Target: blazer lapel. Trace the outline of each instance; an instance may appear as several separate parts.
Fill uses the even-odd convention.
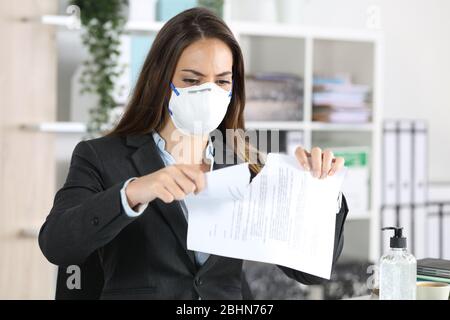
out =
[[[165,166],[159,154],[151,133],[143,135],[127,136],[127,145],[133,146],[138,148],[131,156],[132,161],[141,176],[149,174],[162,168]],[[195,258],[193,251],[187,249],[187,222],[185,218],[179,202],[177,201],[167,204],[163,202],[159,199],[155,199],[154,202],[158,208],[162,216],[166,221],[172,230],[187,254],[191,263],[191,269],[195,274],[196,270]]]

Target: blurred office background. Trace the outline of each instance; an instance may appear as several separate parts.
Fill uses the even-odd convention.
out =
[[[112,124],[122,112],[153,38],[165,21],[184,9],[199,5],[210,6],[227,21],[241,44],[245,58],[247,91],[246,126],[250,130],[279,129],[282,152],[291,153],[296,145],[329,147],[346,158],[349,174],[344,187],[350,209],[345,229],[345,247],[331,282],[321,286],[304,286],[287,279],[275,266],[246,261],[245,271],[255,298],[318,299],[338,299],[367,293],[366,279],[371,275],[367,268],[379,259],[387,244],[387,237],[381,234],[380,226],[400,224],[405,227],[412,251],[418,258],[431,257],[450,259],[450,197],[450,150],[448,146],[450,107],[450,90],[448,78],[450,71],[450,2],[446,0],[239,0],[212,1],[192,0],[130,0],[128,4],[112,15],[126,18],[117,45],[117,57],[106,57],[118,65],[112,93],[114,105],[108,113],[109,119],[104,125]],[[37,233],[52,205],[54,194],[64,184],[72,151],[76,143],[87,136],[88,127],[96,125],[89,110],[99,106],[99,98],[91,93],[81,94],[88,50],[83,42],[84,27],[79,20],[79,12],[66,0],[1,0],[0,5],[0,258],[0,299],[53,299],[57,269],[45,260],[37,246]]]

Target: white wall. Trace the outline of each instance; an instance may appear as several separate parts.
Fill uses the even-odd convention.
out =
[[[450,130],[450,84],[449,80],[450,72],[450,21],[448,17],[450,13],[450,0],[398,0],[392,1],[382,0],[383,24],[385,35],[386,48],[385,69],[385,117],[395,117],[422,118],[427,120],[429,125],[429,177],[431,182],[450,182],[450,171],[447,166],[450,162],[450,148],[449,144]]]
[[[450,125],[447,121],[450,117],[450,0],[296,0],[304,2],[304,11],[298,15],[303,24],[320,26],[354,28],[366,28],[367,8],[372,5],[378,5],[381,12],[381,28],[385,37],[384,118],[419,118],[428,120],[430,132],[430,159],[429,176],[431,182],[450,182],[450,171],[446,168],[450,161],[450,148],[447,144],[450,134]],[[243,10],[231,10],[231,18],[238,20],[242,20],[255,15],[254,13],[248,14],[244,11],[253,0],[230,0],[232,9],[239,7]],[[263,4],[272,0],[258,0]],[[276,0],[280,1],[293,1],[291,0]]]

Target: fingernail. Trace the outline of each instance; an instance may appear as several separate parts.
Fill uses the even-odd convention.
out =
[[[314,177],[317,178],[320,176],[320,172],[318,171],[314,171],[313,174]]]
[[[329,172],[329,176],[333,176],[335,172],[336,171],[332,170]]]
[[[306,164],[304,167],[306,171],[310,171],[310,169],[309,165]]]

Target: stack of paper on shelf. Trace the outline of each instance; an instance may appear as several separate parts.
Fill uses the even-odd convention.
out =
[[[276,73],[259,73],[246,76],[246,95],[245,118],[248,121],[297,121],[301,120],[302,114],[303,92],[303,82],[302,78],[294,74]]]
[[[315,76],[313,82],[313,95],[312,99],[313,109],[313,120],[316,121],[336,123],[365,123],[370,121],[371,112],[370,103],[370,88],[366,85],[352,83],[349,76],[341,76],[321,77]]]

